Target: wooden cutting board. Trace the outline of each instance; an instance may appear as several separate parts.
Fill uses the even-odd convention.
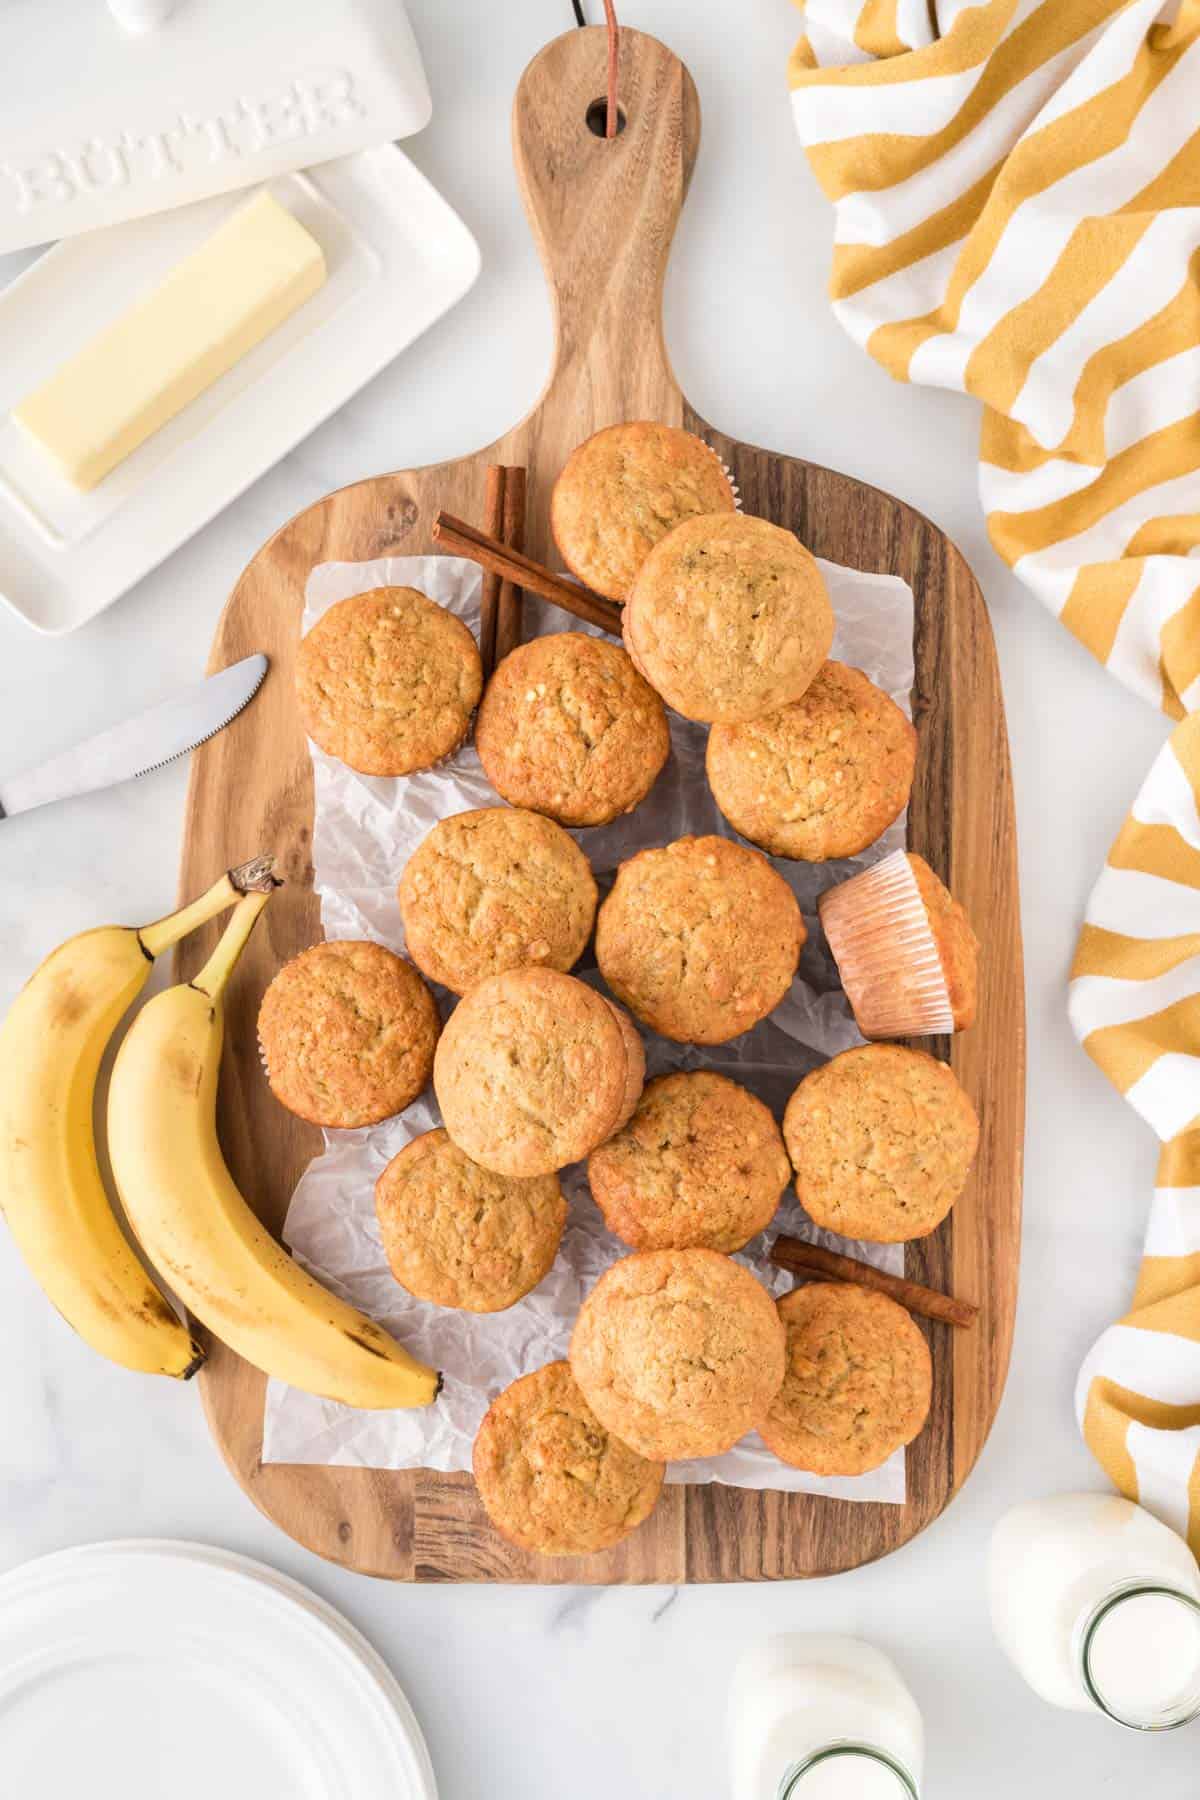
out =
[[[706,424],[681,394],[664,351],[660,304],[665,264],[700,140],[700,104],[686,67],[658,41],[628,29],[621,32],[620,89],[624,129],[611,143],[594,134],[586,115],[605,89],[605,33],[581,28],[548,45],[524,72],[514,104],[513,139],[518,177],[553,297],[557,338],[553,372],[532,414],[494,445],[452,462],[357,483],[304,510],[264,545],[235,586],[217,629],[209,668],[216,670],[257,649],[269,653],[272,668],[255,703],[193,756],[182,864],[182,891],[198,892],[219,869],[273,848],[287,881],[248,949],[231,995],[220,1103],[220,1131],[233,1173],[273,1230],[281,1228],[290,1195],[321,1136],[275,1104],[257,1066],[255,1019],[260,996],[279,964],[322,935],[311,884],[312,772],[293,700],[293,669],[306,576],[315,563],[430,551],[430,523],[437,508],[481,520],[487,463],[523,464],[529,471],[528,550],[557,564],[547,534],[548,489],[570,450],[596,428],[631,417],[679,424],[709,439],[733,470],[747,510],[793,528],[818,555],[866,570],[900,574],[916,598],[914,709],[921,747],[910,813],[910,841],[948,881],[986,936],[978,1026],[935,1050],[949,1059],[984,1121],[972,1182],[940,1231],[905,1251],[909,1276],[979,1301],[982,1311],[974,1331],[930,1327],[935,1391],[930,1423],[908,1454],[908,1501],[902,1508],[724,1487],[668,1487],[652,1519],[613,1553],[580,1560],[537,1558],[511,1548],[491,1530],[468,1477],[260,1463],[265,1378],[215,1341],[201,1381],[210,1427],[231,1470],[258,1507],[304,1546],[370,1575],[426,1581],[661,1582],[799,1577],[850,1569],[897,1548],[938,1515],[974,1465],[998,1405],[1009,1358],[1017,1286],[1024,1073],[1023,987],[1010,766],[993,642],[980,591],[960,555],[938,529],[900,502],[847,476],[737,442]],[[186,944],[179,963],[186,978],[213,942],[212,929]]]

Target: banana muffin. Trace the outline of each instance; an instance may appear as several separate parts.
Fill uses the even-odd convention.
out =
[[[623,603],[647,554],[665,533],[687,516],[735,511],[737,497],[716,453],[700,439],[678,428],[637,420],[602,429],[584,442],[570,456],[552,491],[550,518],[552,534],[568,569],[593,590]]]
[[[827,660],[801,699],[746,723],[713,725],[708,741],[705,766],[713,795],[725,819],[739,832],[772,855],[815,862],[854,855],[873,843],[906,806],[912,786],[917,743],[916,733],[901,709],[859,669]]]
[[[545,1175],[585,1156],[624,1122],[636,1103],[644,1073],[641,1042],[634,1031],[626,1029],[612,1003],[570,975],[547,969],[522,969],[492,977],[470,991],[452,1013],[440,1040],[434,1066],[434,1088],[450,1138],[474,1161],[502,1176]]]
[[[819,898],[818,913],[858,1025],[865,1037],[877,1039],[943,1034],[968,1028],[976,1018],[979,943],[965,912],[921,856],[897,850],[853,878],[828,890]]]
[[[902,1242],[930,1234],[946,1216],[965,1185],[978,1146],[979,1124],[973,1106],[949,1066],[922,1052],[895,1045],[871,1044],[841,1053],[803,1078],[788,1102],[782,1127],[793,1166],[797,1196],[813,1222],[845,1237],[878,1242]]]
[[[928,1416],[931,1400],[932,1369],[930,1351],[919,1328],[903,1308],[883,1294],[849,1283],[813,1283],[799,1287],[778,1301],[778,1311],[786,1331],[786,1370],[784,1381],[758,1429],[770,1451],[790,1466],[824,1476],[858,1476],[876,1468],[918,1435]]]
[[[362,774],[397,777],[430,767],[457,748],[465,738],[482,689],[482,663],[474,637],[463,622],[414,588],[378,588],[330,606],[302,640],[297,657],[297,698],[304,729],[320,748]]]
[[[622,1129],[632,1117],[644,1088],[645,1076],[645,1052],[641,1037],[631,1017],[622,1007],[616,1005],[606,996],[602,996],[620,1030],[626,1054],[627,1064],[626,1083],[616,1120],[612,1128],[613,1132]]]
[[[602,825],[633,809],[646,797],[666,761],[671,743],[663,703],[617,644],[576,632],[559,632],[522,643],[501,661],[489,683],[476,722],[475,743],[487,777],[506,801],[547,815],[570,828]]]
[[[667,1461],[722,1454],[765,1416],[784,1376],[784,1331],[770,1295],[747,1269],[713,1250],[694,1248],[637,1252],[608,1267],[584,1302],[571,1337],[570,1363],[581,1390],[602,1424],[642,1455]]]
[[[313,946],[282,966],[263,995],[258,1018],[259,1043],[271,1090],[286,1108],[310,1122],[330,1128],[357,1128],[391,1117],[410,1105],[429,1083],[440,1024],[432,994],[413,965],[374,941],[334,940]]]
[[[974,1023],[977,1009],[977,972],[979,941],[963,908],[922,857],[908,852],[907,860],[916,883],[928,924],[933,936],[945,984],[955,1031],[966,1029]]]
[[[469,1160],[443,1129],[426,1132],[402,1148],[381,1173],[375,1187],[375,1202],[383,1248],[394,1277],[415,1297],[439,1305],[482,1314],[505,1310],[535,1288],[554,1263],[568,1212],[557,1178],[552,1174],[525,1179],[498,1175]]]
[[[397,893],[409,952],[426,976],[461,995],[484,978],[523,966],[541,966],[567,971],[578,961],[592,932],[598,893],[587,859],[572,838],[552,820],[527,810],[495,806],[466,812],[441,820],[421,843],[403,871]]]
[[[592,1153],[588,1163],[589,1186],[610,1230],[634,1249],[706,1248],[727,1253],[741,1248],[772,1220],[791,1172],[781,1132],[768,1107],[738,1083],[710,1070],[665,1074],[648,1083],[628,1124]]]
[[[693,517],[674,527],[647,556],[633,585],[623,618],[624,641],[638,668],[668,704],[690,720],[733,724],[750,720],[800,699],[827,658],[833,637],[833,613],[823,579],[813,557],[793,534],[764,520],[735,513]]]
[[[717,1044],[738,1036],[772,1011],[791,986],[806,932],[793,892],[759,852],[716,836],[684,837],[666,846],[642,851],[620,865],[613,888],[599,910],[595,949],[601,973],[618,999],[652,1030],[677,1041]]]
[[[587,1555],[614,1546],[645,1520],[658,1500],[665,1471],[662,1462],[645,1459],[607,1431],[585,1401],[567,1362],[559,1360],[516,1380],[501,1392],[482,1421],[474,1443],[473,1469],[480,1500],[499,1534],[523,1549],[549,1555]]]

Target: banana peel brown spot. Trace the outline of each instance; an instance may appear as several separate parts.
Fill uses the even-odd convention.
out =
[[[173,1046],[163,1059],[164,1075],[187,1094],[193,1095],[199,1092],[203,1074],[203,1065],[199,1059],[181,1047]]]
[[[162,1295],[153,1292],[141,1310],[145,1318],[151,1323],[177,1325],[180,1320]]]
[[[189,1309],[202,1318],[210,1308],[212,1316],[228,1326],[239,1326],[253,1331],[262,1323],[262,1315],[254,1309],[238,1305],[225,1291],[218,1293],[201,1284],[192,1284],[198,1303]],[[164,1269],[164,1273],[169,1274],[169,1269]]]
[[[55,982],[51,994],[48,1025],[54,1028],[69,1028],[85,1016],[88,1010],[87,1001],[69,979],[60,976]]]
[[[197,1298],[199,1304],[193,1305],[188,1301],[189,1310],[202,1317],[210,1302],[214,1313],[228,1323],[252,1328],[260,1322],[260,1315],[251,1308],[240,1306],[228,1293],[216,1293],[205,1283],[196,1278],[189,1264],[182,1263],[161,1251],[154,1258],[159,1273],[169,1284],[182,1290],[187,1290]]]
[[[128,1316],[127,1312],[116,1306],[100,1288],[94,1288],[92,1295],[93,1304],[98,1312],[110,1320],[118,1322]]]

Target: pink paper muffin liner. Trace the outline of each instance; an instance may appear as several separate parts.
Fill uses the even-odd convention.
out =
[[[818,901],[818,913],[859,1029],[867,1039],[885,1039],[953,1033],[955,1026],[951,1000],[933,932],[906,852],[893,852],[862,873],[825,892]]]

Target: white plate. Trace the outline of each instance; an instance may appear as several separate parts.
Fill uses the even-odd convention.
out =
[[[49,1800],[121,1800],[162,1793],[174,1800],[377,1800],[438,1800],[432,1765],[412,1708],[378,1654],[341,1616],[305,1588],[259,1563],[210,1547],[162,1540],[132,1540],[70,1549],[17,1568],[0,1580],[0,1760],[4,1791]]]
[[[0,597],[37,630],[54,636],[74,630],[107,606],[289,451],[466,292],[479,270],[479,250],[464,224],[401,152],[388,144],[263,184],[317,237],[327,258],[328,280],[312,299],[86,495],[76,493],[10,420],[11,408],[109,320],[118,315],[245,201],[246,192],[224,195],[62,242],[0,293]]]

